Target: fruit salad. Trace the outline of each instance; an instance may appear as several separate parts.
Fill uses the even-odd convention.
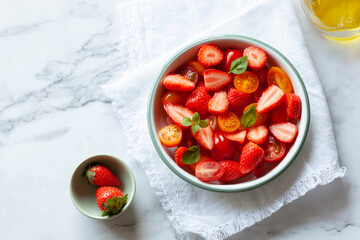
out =
[[[283,160],[296,138],[298,132],[297,125],[301,115],[302,103],[300,97],[294,93],[292,83],[286,72],[277,66],[271,66],[267,60],[267,53],[262,49],[256,46],[249,46],[244,49],[221,49],[217,46],[212,44],[204,44],[198,51],[197,56],[163,79],[162,83],[165,88],[161,100],[166,116],[167,125],[160,129],[158,135],[163,146],[174,149],[174,160],[179,167],[195,176],[203,182],[209,182],[227,184],[249,181],[263,176]]]

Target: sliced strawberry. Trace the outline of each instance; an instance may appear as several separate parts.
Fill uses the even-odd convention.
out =
[[[264,161],[261,161],[255,168],[253,171],[254,176],[258,178],[261,177],[264,170]]]
[[[242,92],[234,88],[230,88],[228,92],[229,108],[231,111],[238,115],[242,115],[244,108],[249,105],[252,101],[252,97],[250,94]]]
[[[228,74],[222,71],[215,69],[208,69],[203,73],[204,77],[205,86],[208,91],[215,91],[220,89],[230,83],[232,79],[231,75]]]
[[[248,140],[252,142],[260,145],[260,144],[264,143],[268,136],[268,130],[266,126],[262,125],[261,126],[253,127],[249,128],[246,136]]]
[[[249,66],[254,69],[258,69],[263,68],[267,60],[267,56],[265,51],[262,49],[254,46],[250,46],[246,48],[245,48],[243,53],[248,57],[248,66]]]
[[[227,94],[225,90],[221,90],[223,91],[219,91],[215,92],[213,96],[209,102],[209,106],[208,108],[209,112],[213,113],[214,114],[221,114],[227,111],[227,110],[229,106],[229,102]]]
[[[165,110],[171,119],[178,125],[184,128],[184,127],[182,124],[183,118],[186,116],[192,118],[194,112],[189,109],[186,107],[180,105],[176,105],[171,103],[166,103],[163,105]]]
[[[223,52],[216,46],[212,44],[208,44],[201,47],[198,53],[198,61],[203,65],[207,67],[211,67],[216,65],[220,63],[223,59]]]
[[[286,108],[287,116],[292,119],[299,119],[301,115],[301,113],[302,103],[300,98],[298,95],[291,93],[287,94],[286,95]]]
[[[195,87],[195,83],[191,81],[185,77],[181,75],[177,74],[168,74],[163,81],[163,84],[166,89],[176,91],[183,91],[187,92],[193,90]]]
[[[178,166],[182,168],[186,167],[187,165],[181,161],[182,156],[187,149],[187,147],[180,147],[176,149],[174,155],[175,153],[175,160]]]
[[[295,124],[288,122],[284,123],[270,124],[269,129],[271,132],[279,141],[287,143],[290,143],[294,141],[297,135],[298,131],[297,127]]]
[[[276,123],[287,122],[288,120],[287,114],[286,107],[285,103],[281,103],[279,106],[272,110],[271,109],[270,115],[271,123]]]
[[[211,98],[210,94],[208,92],[205,87],[203,83],[199,83],[199,85],[197,86],[193,92],[191,92],[186,101],[186,102],[185,106],[194,111],[199,113],[199,114],[203,116],[204,115],[208,112],[208,105]]]
[[[232,141],[239,142],[237,143],[243,144],[245,141],[247,130],[240,130],[242,131],[238,131],[231,133],[224,133],[224,136],[228,139]]]
[[[224,172],[222,176],[219,180],[220,182],[225,183],[233,181],[241,177],[244,177],[245,175],[240,173],[239,169],[240,167],[240,166],[239,162],[230,160],[223,160],[219,161],[219,163],[222,167],[224,170]]]
[[[191,132],[192,134],[199,144],[200,144],[205,148],[209,150],[212,150],[214,147],[214,135],[212,130],[210,126],[203,128],[200,127],[196,134],[193,134],[191,130]]]
[[[260,113],[263,113],[275,108],[281,104],[284,98],[285,94],[280,88],[275,85],[271,85],[264,91],[259,100],[256,107],[256,111]]]
[[[263,160],[264,155],[264,151],[261,147],[254,143],[250,142],[248,142],[243,148],[241,153],[240,160],[240,164],[239,169],[241,174],[246,174],[254,170],[257,165]]]

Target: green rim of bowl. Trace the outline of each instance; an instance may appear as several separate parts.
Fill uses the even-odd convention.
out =
[[[152,142],[158,154],[164,163],[178,176],[189,183],[200,188],[211,191],[218,192],[238,192],[250,190],[266,184],[277,177],[287,169],[296,158],[302,148],[308,133],[310,122],[310,107],[308,94],[304,83],[299,73],[293,65],[283,54],[273,47],[259,40],[247,36],[227,34],[222,35],[216,35],[200,39],[186,46],[170,58],[162,68],[152,86],[148,101],[147,110],[147,118],[148,128]],[[188,178],[181,172],[170,164],[158,145],[156,140],[157,136],[154,132],[155,126],[152,116],[154,116],[154,111],[153,107],[155,96],[156,88],[161,80],[163,75],[170,65],[180,56],[190,49],[200,44],[208,43],[217,40],[247,40],[255,43],[259,46],[264,46],[272,50],[288,64],[295,74],[300,84],[304,94],[306,106],[307,114],[304,134],[299,145],[291,159],[290,159],[286,165],[270,178],[253,185],[236,189],[223,189],[216,187],[223,185],[210,184],[208,183],[200,184]]]

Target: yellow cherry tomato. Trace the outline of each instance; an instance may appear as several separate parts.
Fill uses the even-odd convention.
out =
[[[286,73],[285,71],[278,67],[271,67],[269,71],[268,70],[267,82],[269,86],[273,84],[277,86],[286,93],[292,93],[293,91],[293,87],[290,79]]]
[[[259,85],[259,80],[256,74],[248,71],[245,71],[244,73],[238,74],[234,77],[234,87],[240,91],[247,93],[252,93],[256,91]]]
[[[230,111],[228,111],[220,115],[218,115],[218,125],[220,129],[224,132],[233,132],[239,129],[240,125],[240,121],[236,114]]]
[[[159,138],[162,143],[167,147],[174,147],[180,144],[182,137],[182,132],[181,128],[177,125],[173,124],[174,125],[169,125],[162,128],[159,132]]]

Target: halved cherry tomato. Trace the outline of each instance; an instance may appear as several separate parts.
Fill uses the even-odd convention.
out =
[[[194,67],[188,65],[186,66],[181,69],[180,68],[179,74],[182,75],[188,79],[192,82],[196,83],[194,84],[196,85],[198,81],[198,73]]]
[[[256,91],[259,85],[259,80],[256,74],[248,71],[245,71],[244,73],[238,74],[234,77],[234,87],[240,91],[247,93],[252,93]]]
[[[256,121],[252,126],[254,127],[262,125],[267,119],[268,117],[268,112],[262,113],[260,113],[256,112]],[[245,107],[244,112],[243,110],[243,114],[249,110],[251,106],[255,105],[255,109],[257,104],[258,103],[252,103]]]
[[[171,91],[167,91],[163,93],[161,101],[162,101],[162,104],[167,103],[172,103],[178,105],[185,105],[186,100],[188,95],[182,92]]]
[[[162,143],[167,147],[173,147],[179,145],[181,141],[182,137],[182,132],[181,128],[177,125],[173,124],[175,125],[169,125],[162,128],[159,132],[159,138]]]
[[[269,86],[273,84],[277,86],[286,93],[292,93],[293,91],[293,87],[291,82],[288,76],[281,68],[277,67],[271,67],[268,73],[267,80],[267,82]]]
[[[218,124],[220,129],[224,132],[233,132],[239,129],[240,125],[240,121],[236,114],[230,111],[226,111],[226,112],[220,115],[218,115]]]
[[[210,115],[204,119],[206,121],[213,131],[215,131],[217,128],[217,119],[216,115]]]
[[[190,61],[186,64],[189,66],[193,67],[199,74],[203,75],[203,73],[206,69],[207,71],[207,68],[199,62],[197,61]]]
[[[211,154],[214,159],[217,160],[232,159],[235,152],[235,147],[233,142],[229,140],[225,137],[223,132],[219,131],[218,131],[214,133],[214,147],[212,151],[211,149]]]
[[[220,179],[224,172],[224,170],[223,168],[218,162],[209,160],[211,161],[203,161],[197,164],[195,170],[195,174],[198,179],[204,182],[208,182],[213,181]]]
[[[229,72],[230,71],[231,63],[235,60],[243,56],[243,51],[241,50],[229,49],[231,50],[227,50],[224,54],[223,64],[223,68],[225,72]]]
[[[199,158],[198,162],[194,163],[195,164],[188,165],[189,169],[193,172],[195,172],[196,165],[200,163],[200,162],[207,161],[215,161],[214,159],[202,153],[201,152],[200,160]]]
[[[264,160],[268,162],[272,162],[280,160],[285,156],[286,149],[286,145],[283,143],[277,140],[273,136],[269,136],[267,140],[265,142],[263,146],[263,148],[265,151]]]

